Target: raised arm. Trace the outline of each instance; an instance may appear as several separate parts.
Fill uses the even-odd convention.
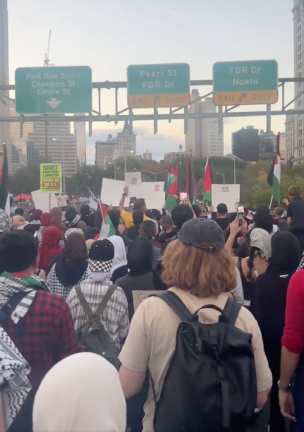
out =
[[[118,207],[120,212],[124,210],[125,198],[127,197],[128,193],[128,186],[125,186],[123,190],[123,193],[121,199],[119,203],[119,207]]]

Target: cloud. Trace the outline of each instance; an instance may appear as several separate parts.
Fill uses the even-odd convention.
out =
[[[143,154],[147,149],[151,152],[154,160],[159,160],[163,159],[165,153],[173,152],[179,150],[179,145],[182,145],[184,150],[184,137],[181,139],[174,137],[167,136],[161,133],[155,135],[145,128],[136,128],[135,132],[137,136],[137,154]],[[94,164],[95,158],[95,142],[98,140],[106,140],[109,134],[115,136],[122,130],[108,129],[93,130],[93,135],[90,137],[87,136],[87,159],[89,164]]]

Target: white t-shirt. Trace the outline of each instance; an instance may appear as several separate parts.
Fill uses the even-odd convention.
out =
[[[59,198],[59,206],[63,207],[67,206],[68,199],[69,199],[68,195],[64,194],[66,195],[61,195]]]

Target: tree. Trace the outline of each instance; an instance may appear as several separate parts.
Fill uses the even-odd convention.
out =
[[[30,194],[33,191],[40,189],[40,166],[34,165],[36,166],[23,167],[18,170],[14,175],[10,176],[9,183],[9,188],[11,193],[15,196],[24,193]]]

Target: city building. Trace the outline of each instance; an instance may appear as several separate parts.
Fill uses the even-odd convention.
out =
[[[214,118],[198,118],[196,119],[189,119],[188,124],[188,130],[185,136],[185,147],[187,152],[192,154],[197,157],[219,156],[223,156],[224,151],[223,134],[219,134],[218,129],[218,119]],[[206,98],[202,101],[198,90],[193,89],[190,98],[191,104],[189,108],[189,113],[197,114],[212,113],[216,113],[217,109],[213,102],[213,98]]]
[[[285,130],[286,152],[286,159],[287,161],[294,158],[294,153],[296,138],[297,129],[296,125],[298,120],[296,115],[287,114],[285,124]]]
[[[136,157],[136,135],[132,130],[129,122],[125,121],[124,127],[122,132],[117,135],[118,144],[118,148],[114,153],[114,159],[120,157],[128,156],[129,157]]]
[[[253,162],[257,161],[259,159],[260,149],[260,143],[259,130],[254,128],[254,126],[248,126],[245,128],[243,128],[236,132],[232,133],[232,154],[243,160]]]
[[[105,167],[109,162],[120,157],[132,157],[136,158],[136,135],[131,129],[131,127],[128,121],[126,121],[122,132],[118,133],[115,139],[112,135],[108,135],[107,141],[98,140],[95,144],[95,162],[98,166]]]
[[[294,77],[304,77],[304,0],[293,0],[293,7],[292,11],[293,15],[294,31]],[[304,163],[304,115],[295,115],[294,126],[294,139],[290,141],[290,135],[286,137],[287,154],[292,153],[294,163]],[[294,103],[295,109],[304,109],[304,94],[301,94]],[[303,83],[295,83],[294,88],[294,97],[296,98],[304,89]],[[292,145],[292,149],[288,146]],[[303,53],[303,59],[301,58]],[[287,123],[287,117],[286,119],[286,125]]]
[[[280,134],[280,158],[282,163],[286,163],[287,162],[286,155],[286,133],[284,132]]]
[[[40,156],[40,154],[39,150],[35,145],[33,142],[29,141],[27,143],[27,152],[26,154],[27,158],[27,162],[28,166],[33,165],[39,165],[44,162],[45,162],[45,159]]]
[[[27,158],[26,154],[23,153],[21,149],[18,149],[13,143],[12,145],[12,166],[11,173],[14,174],[21,168],[27,166]]]
[[[268,133],[261,130],[260,133],[259,140],[260,138],[259,155],[259,159],[266,160],[272,160],[274,156],[275,152],[276,142],[277,137],[272,131]]]
[[[74,135],[70,133],[70,123],[66,122],[50,122],[47,127],[47,143],[48,161],[50,162],[57,163],[62,165],[62,170],[64,178],[73,176],[77,170],[77,163],[76,144]],[[30,153],[34,148],[39,151],[39,157],[40,161],[45,161],[46,159],[45,125],[43,122],[36,122],[33,126],[33,132],[29,134],[29,139],[28,139],[30,147],[29,146],[26,153]],[[32,164],[32,158],[28,156],[28,165]]]
[[[112,138],[114,137],[110,134],[107,139],[106,141],[98,140],[95,144],[95,163],[96,165],[104,168],[112,161],[114,157],[114,151],[115,153],[118,149],[118,139],[116,138]]]
[[[169,162],[170,162],[181,159],[187,157],[191,153],[185,152],[171,152],[164,155],[164,161]]]
[[[14,144],[16,148],[22,150],[22,152],[26,153],[27,149],[27,143],[29,135],[29,133],[33,133],[33,123],[29,122],[25,122],[23,125],[23,135],[21,139],[20,134],[20,122],[11,122],[10,125],[10,132],[11,142],[13,146]],[[16,111],[15,106],[15,101],[10,100],[9,103],[10,117],[19,116]],[[13,148],[12,151],[13,153]]]
[[[143,159],[148,160],[152,160],[152,154],[153,153],[149,152],[149,150],[145,150],[147,151],[143,153],[142,158]]]
[[[8,34],[8,15],[7,0],[0,0],[0,85],[9,85],[9,57]],[[0,151],[4,143],[5,143],[7,147],[7,151],[9,171],[11,171],[11,162],[12,158],[11,151],[11,147],[10,128],[9,123],[0,122]],[[0,90],[0,117],[9,117],[9,90]]]
[[[79,167],[86,165],[86,127],[85,122],[75,122],[74,125],[74,134],[76,143],[77,153],[77,162]]]

